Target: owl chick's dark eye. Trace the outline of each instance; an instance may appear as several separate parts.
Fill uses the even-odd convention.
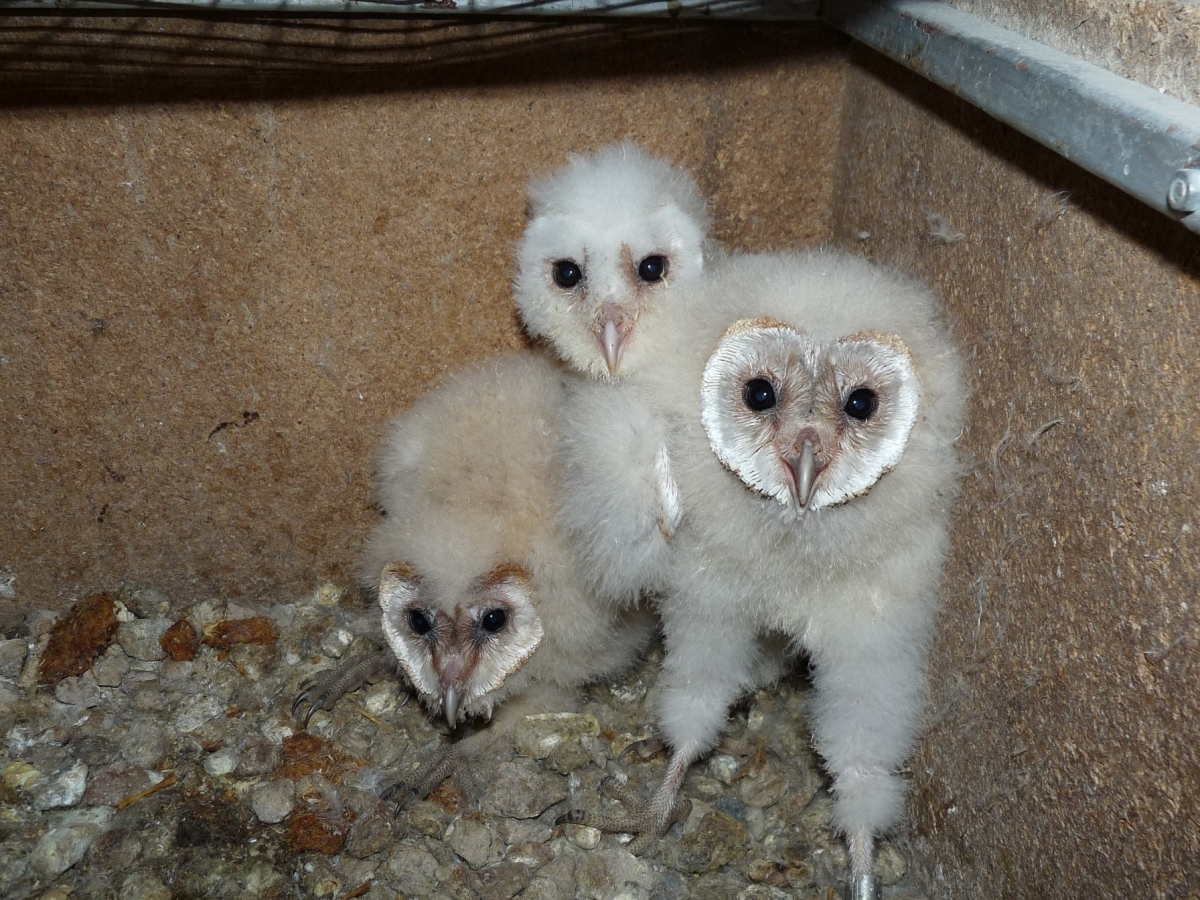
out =
[[[760,412],[773,408],[776,404],[776,395],[773,385],[767,380],[760,377],[747,381],[743,390],[743,400],[746,406],[753,411]]]
[[[878,409],[878,396],[873,390],[864,387],[856,389],[849,394],[843,407],[844,412],[852,418],[861,421],[867,421]]]
[[[433,627],[431,620],[423,611],[413,609],[408,612],[408,619],[409,625],[414,634],[419,636],[423,636],[429,633]]]
[[[583,277],[582,267],[572,260],[565,259],[557,261],[553,264],[552,272],[555,283],[566,290],[572,288],[579,284]]]
[[[486,611],[480,620],[481,627],[487,632],[493,634],[497,633],[503,629],[507,623],[508,615],[505,610],[496,608]]]
[[[650,283],[659,281],[667,275],[668,263],[666,256],[660,255],[650,255],[641,260],[638,267],[638,276],[642,281]]]

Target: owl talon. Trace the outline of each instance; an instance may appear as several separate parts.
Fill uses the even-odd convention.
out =
[[[387,654],[378,651],[355,657],[339,667],[318,673],[302,683],[300,692],[293,701],[291,713],[294,718],[306,703],[310,705],[302,723],[306,729],[312,717],[318,709],[331,711],[342,696],[356,689],[368,680],[393,670],[391,659]]]
[[[628,745],[622,750],[617,759],[619,765],[623,764],[627,756],[632,753],[640,761],[645,761],[662,752],[666,749],[666,743],[660,738],[649,738],[637,741]]]
[[[396,803],[398,812],[417,800],[426,798],[450,778],[454,780],[469,805],[476,805],[484,792],[469,772],[469,760],[458,745],[446,745],[434,752],[410,777],[387,788],[383,793],[383,799]]]
[[[626,809],[625,815],[611,816],[594,815],[583,809],[571,810],[556,819],[556,826],[569,825],[585,825],[595,828],[604,833],[631,834],[634,838],[627,849],[636,856],[647,855],[674,824],[686,820],[692,809],[692,801],[685,799],[675,799],[665,811],[659,811],[659,797],[648,802],[629,786],[610,776],[602,781],[599,788],[604,795],[621,803]]]

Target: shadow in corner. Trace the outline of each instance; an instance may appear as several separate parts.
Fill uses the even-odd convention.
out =
[[[250,100],[454,87],[489,86],[580,78],[617,78],[704,72],[760,64],[778,57],[843,50],[848,40],[816,22],[750,23],[654,19],[625,20],[436,18],[283,18],[266,16],[189,14],[136,17],[31,15],[0,17],[0,105],[15,107],[30,105],[197,100]]]

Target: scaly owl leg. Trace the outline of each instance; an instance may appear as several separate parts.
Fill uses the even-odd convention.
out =
[[[356,689],[365,681],[395,671],[395,658],[387,652],[380,651],[355,657],[338,667],[317,674],[304,682],[291,708],[292,716],[297,715],[298,710],[311,701],[303,720],[305,728],[317,709],[332,710],[337,701],[347,693]]]
[[[834,634],[827,634],[812,654],[815,695],[812,704],[812,728],[817,747],[833,777],[834,821],[847,840],[851,858],[851,900],[874,900],[879,896],[879,880],[872,874],[875,837],[894,824],[903,812],[904,780],[896,773],[914,744],[924,695],[924,640],[910,629],[914,623],[890,621],[882,611],[868,625],[843,621]]]
[[[678,798],[680,787],[692,760],[681,754],[673,754],[666,777],[650,801],[646,801],[630,787],[612,778],[605,779],[601,786],[604,793],[624,806],[626,814],[617,816],[593,815],[584,810],[572,810],[557,819],[556,825],[570,824],[591,826],[605,833],[626,833],[636,836],[627,849],[635,855],[643,855],[653,848],[659,839],[677,822],[684,821],[691,812],[691,800]]]
[[[395,801],[399,811],[414,802],[430,795],[448,779],[453,779],[463,793],[468,805],[476,806],[484,791],[470,773],[471,760],[462,747],[463,742],[445,745],[435,751],[407,778],[386,789],[383,794],[384,799]]]

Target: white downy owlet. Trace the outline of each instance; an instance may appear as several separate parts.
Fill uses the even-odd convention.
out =
[[[955,444],[963,426],[966,395],[960,362],[934,296],[911,280],[839,252],[821,251],[734,257],[723,262],[695,289],[664,298],[663,319],[672,322],[671,346],[625,383],[624,405],[663,428],[683,516],[656,578],[666,647],[656,718],[672,750],[667,775],[653,799],[617,825],[660,834],[679,813],[679,790],[689,765],[716,744],[730,704],[762,679],[763,634],[782,634],[808,655],[814,677],[811,730],[833,780],[835,822],[849,840],[856,897],[879,889],[870,872],[874,837],[894,823],[902,809],[903,783],[897,772],[916,738],[925,689],[925,672],[958,477]],[[614,469],[568,480],[563,498],[580,510],[612,500],[605,486],[629,483],[630,473]],[[614,417],[574,411],[568,446],[624,441]],[[615,546],[608,551],[613,566],[634,550]],[[654,523],[643,506],[643,532]]]
[[[526,714],[569,710],[581,685],[615,675],[633,663],[653,635],[654,623],[649,613],[620,610],[592,595],[571,564],[571,555],[556,520],[560,482],[557,460],[558,419],[564,395],[562,369],[539,353],[510,355],[455,373],[392,423],[378,460],[377,498],[387,517],[371,536],[360,571],[363,581],[378,584],[385,637],[396,662],[424,704],[454,727],[463,719],[492,719],[486,728],[445,748],[421,766],[406,788],[414,795],[425,795],[451,773],[469,787],[468,761]],[[344,692],[346,685],[330,681],[309,692],[306,701],[328,708],[330,694]]]

